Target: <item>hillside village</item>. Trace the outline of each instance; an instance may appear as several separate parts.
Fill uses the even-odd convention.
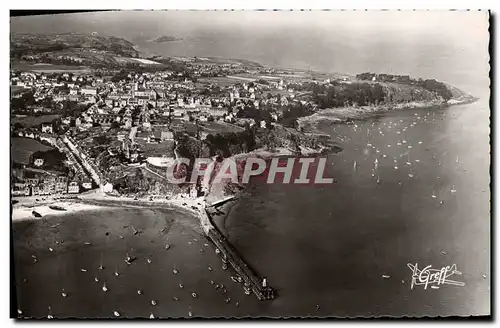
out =
[[[47,159],[43,152],[35,152],[25,163],[17,163],[14,155],[13,195],[45,195],[65,192],[74,194],[97,187],[106,187],[108,192],[113,190],[113,183],[121,186],[120,177],[146,173],[150,179],[149,186],[142,190],[151,193],[163,193],[168,187],[160,173],[164,166],[173,164],[177,155],[175,150],[183,140],[205,141],[209,135],[237,134],[250,130],[267,130],[279,125],[288,108],[294,105],[312,109],[316,106],[293,88],[293,84],[280,77],[269,77],[257,79],[245,77],[215,77],[213,81],[202,76],[206,70],[194,70],[195,75],[201,74],[199,78],[188,78],[170,71],[131,73],[124,76],[120,71],[114,76],[88,74],[25,72],[12,70],[10,80],[12,91],[11,111],[12,117],[11,133],[13,138],[30,138],[51,146],[67,156],[65,162],[70,169],[70,174],[53,172],[44,163]],[[135,190],[129,186],[124,190]]]
[[[404,77],[380,75],[365,73],[357,76],[316,74],[302,71],[270,69],[232,62],[215,63],[207,58],[191,58],[171,70],[166,66],[154,68],[150,65],[116,69],[75,72],[12,69],[10,73],[11,97],[11,134],[13,138],[30,138],[39,144],[51,147],[49,151],[37,151],[37,144],[32,145],[33,151],[23,151],[22,161],[15,155],[19,152],[13,148],[13,195],[43,195],[65,193],[75,194],[99,187],[107,193],[134,195],[169,195],[190,194],[192,186],[172,185],[164,175],[168,167],[176,166],[179,157],[226,157],[260,148],[272,150],[281,147],[300,153],[304,148],[322,150],[329,148],[316,137],[303,133],[296,119],[329,107],[377,106],[383,103],[425,101],[432,103],[445,103],[451,96],[443,84],[434,80],[417,81]],[[64,165],[53,163],[54,151],[62,155]]]

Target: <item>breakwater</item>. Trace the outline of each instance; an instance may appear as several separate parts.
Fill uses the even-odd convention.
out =
[[[243,279],[245,287],[252,291],[259,300],[269,300],[274,298],[275,296],[274,290],[260,277],[253,271],[227,240],[212,223],[211,219],[208,213],[205,211],[200,216],[200,218],[202,225],[208,227],[207,236],[221,252],[223,257]]]

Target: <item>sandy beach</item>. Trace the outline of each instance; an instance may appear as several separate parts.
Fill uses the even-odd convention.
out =
[[[12,221],[34,220],[43,219],[46,215],[55,216],[63,216],[69,214],[79,213],[87,211],[92,211],[108,209],[108,207],[93,205],[70,200],[60,201],[55,200],[42,202],[34,202],[23,200],[25,201],[13,205],[12,212]],[[60,210],[52,209],[48,206],[56,206],[66,209],[64,210]],[[33,215],[33,211],[39,213],[42,217],[36,217]]]

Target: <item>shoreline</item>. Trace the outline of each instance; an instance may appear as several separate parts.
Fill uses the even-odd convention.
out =
[[[100,206],[82,203],[76,199],[69,200],[52,200],[28,204],[26,203],[18,203],[11,206],[11,222],[14,223],[23,221],[42,220],[48,216],[52,217],[90,211],[102,210],[106,210],[110,208],[109,206]],[[50,206],[55,206],[63,208],[64,210],[51,209]],[[42,217],[36,217],[33,215],[33,211],[39,213]]]
[[[311,115],[298,118],[297,121],[299,129],[311,126],[321,122],[329,122],[333,124],[345,123],[351,121],[362,120],[379,115],[387,113],[405,110],[433,108],[439,109],[459,105],[463,105],[473,103],[479,100],[479,98],[473,97],[468,97],[464,99],[451,99],[448,103],[418,102],[402,103],[391,105],[372,106],[352,107],[340,107],[323,109]]]

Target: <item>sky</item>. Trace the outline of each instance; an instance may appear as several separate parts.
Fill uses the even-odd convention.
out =
[[[487,85],[489,67],[488,44],[488,12],[435,10],[431,11],[141,11],[101,12],[20,17],[11,18],[11,32],[46,33],[81,32],[85,33],[96,32],[125,38],[138,43],[142,49],[167,56],[206,56],[239,58],[253,60],[269,66],[308,68],[321,71],[353,74],[365,71],[384,73],[408,74],[425,78],[435,78],[467,88]],[[166,35],[180,37],[184,40],[159,44],[139,42],[136,38],[142,34],[145,39]]]

